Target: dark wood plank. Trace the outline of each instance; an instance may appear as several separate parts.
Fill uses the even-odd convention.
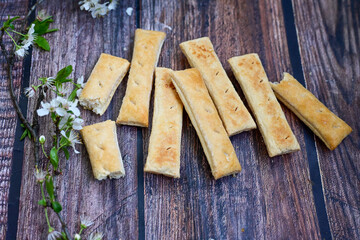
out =
[[[57,178],[59,194],[59,200],[63,205],[62,213],[66,221],[71,226],[70,233],[78,232],[80,215],[85,214],[96,223],[84,233],[87,235],[95,231],[100,231],[106,233],[106,239],[137,239],[138,226],[137,209],[136,152],[137,130],[133,127],[117,127],[118,136],[126,173],[126,177],[119,180],[98,181],[94,179],[85,146],[78,146],[82,154],[76,155],[72,153],[69,161],[62,160],[61,165],[64,173]],[[41,7],[54,17],[55,23],[51,26],[60,28],[59,32],[49,35],[49,41],[52,48],[50,53],[39,51],[34,51],[31,69],[31,83],[36,82],[38,77],[54,75],[61,68],[72,63],[75,70],[71,77],[78,77],[84,74],[87,79],[101,52],[103,52],[130,59],[132,50],[132,41],[135,29],[135,14],[130,17],[125,12],[127,7],[135,8],[134,3],[121,1],[117,9],[104,18],[100,19],[93,19],[90,14],[79,10],[78,1],[65,1],[60,4],[55,1],[49,1]],[[43,209],[36,204],[39,199],[40,190],[33,177],[34,163],[29,142],[26,142],[20,203],[20,209],[18,229],[18,239],[46,239],[47,229]],[[126,82],[123,82],[117,91],[106,113],[101,117],[87,110],[82,110],[82,115],[86,124],[90,124],[108,119],[116,119],[125,90]],[[41,133],[49,139],[52,129],[48,118],[41,118]],[[30,118],[34,110],[35,99],[30,99],[28,107],[28,115]],[[56,229],[60,231],[60,224],[52,213],[50,218]]]
[[[15,133],[18,119],[12,104],[8,90],[8,84],[7,75],[5,67],[5,59],[1,53],[0,56],[0,130],[0,180],[1,184],[0,189],[0,239],[5,239],[7,226],[10,179],[12,167],[13,150],[15,138]],[[8,15],[13,16],[17,15],[23,17],[26,13],[28,4],[28,0],[15,1],[0,1],[0,23],[8,19]],[[17,60],[14,67],[13,72],[14,85],[16,89],[15,95],[19,96],[21,92],[21,82],[23,70],[23,65],[21,60]],[[5,42],[6,46],[11,46],[11,39],[6,37]]]
[[[360,113],[360,32],[360,1],[341,1],[298,1],[294,0],[293,5],[304,75],[308,89],[314,93],[326,106],[351,126],[354,130],[335,151],[329,151],[319,138],[315,138],[321,173],[327,213],[333,238],[338,239],[360,239],[360,233],[360,131],[359,117]]]
[[[320,233],[312,193],[302,125],[288,110],[284,109],[288,120],[300,143],[302,151],[270,159],[267,154],[262,138],[258,130],[240,134],[231,138],[243,168],[242,172],[234,177],[226,177],[215,182],[212,177],[200,143],[187,115],[184,118],[181,164],[181,178],[177,180],[145,173],[145,234],[148,239],[264,239],[320,239]],[[244,101],[243,95],[231,72],[226,60],[233,56],[254,52],[259,54],[271,81],[278,81],[283,71],[291,71],[283,19],[281,0],[264,1],[232,1],[228,0],[216,1],[142,1],[140,27],[147,29],[163,30],[165,24],[171,27],[172,31],[165,29],[168,33],[158,65],[179,70],[189,67],[178,46],[179,42],[204,36],[209,36],[220,59]],[[144,137],[144,158],[146,158],[150,129],[144,129],[143,133]]]

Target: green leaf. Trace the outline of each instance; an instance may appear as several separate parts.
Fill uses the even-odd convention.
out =
[[[52,17],[45,19],[42,21],[41,21],[37,19],[33,21],[34,26],[35,24],[34,29],[35,33],[39,36],[46,34],[48,31],[49,26],[53,21]]]
[[[28,130],[26,129],[25,129],[21,137],[20,136],[20,141],[24,139],[28,134]]]
[[[46,200],[44,199],[42,199],[38,201],[38,204],[42,206],[46,207]]]
[[[60,29],[49,29],[51,30],[47,30],[46,33],[49,33],[58,31]]]
[[[62,207],[60,203],[56,201],[53,201],[52,203],[52,207],[55,212],[58,213],[62,210]]]
[[[79,88],[75,88],[69,96],[68,99],[70,101],[74,101],[77,95],[76,94],[76,93],[78,89]]]
[[[71,79],[62,79],[60,82],[62,83],[71,82],[73,80]]]
[[[72,69],[73,70],[71,65],[67,66],[59,71],[57,74],[55,81],[63,81],[72,73]]]
[[[51,201],[55,200],[54,199],[54,188],[53,181],[52,177],[48,177],[45,182],[46,188],[47,191]]]
[[[1,30],[5,30],[10,27],[10,28],[14,29],[14,24],[13,26],[12,22],[19,18],[21,17],[17,16],[16,16],[12,18],[11,19],[9,15],[8,17],[8,20],[3,23],[3,28],[2,26]]]
[[[58,166],[59,160],[58,155],[58,151],[56,147],[53,147],[50,152],[50,162],[54,168],[56,171]]]
[[[70,155],[69,152],[66,147],[63,147],[62,150],[64,153],[67,160],[68,160]]]
[[[34,41],[39,47],[47,51],[49,51],[50,50],[50,46],[48,42],[44,37],[38,36],[37,36]]]

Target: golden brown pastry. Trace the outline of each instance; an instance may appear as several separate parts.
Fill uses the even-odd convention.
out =
[[[213,176],[216,179],[232,174],[237,173],[241,171],[241,167],[231,142],[214,105],[199,71],[195,68],[182,71],[171,71],[172,81],[197,133],[210,166]]]
[[[88,109],[94,110],[93,111],[101,116],[106,110],[117,88],[126,74],[130,65],[130,64],[127,60],[107,54],[102,53],[82,91],[79,97],[79,101],[81,105]]]
[[[234,135],[241,132],[256,128],[256,124],[240,98],[222,66],[222,65],[215,52],[212,43],[208,37],[201,38],[181,43],[180,47],[187,58],[191,66],[198,69],[215,104],[225,128],[230,136]]]
[[[134,49],[126,92],[118,117],[116,121],[118,123],[126,125],[131,125],[143,127],[148,127],[149,106],[151,90],[152,90],[154,70],[156,66],[164,39],[166,34],[163,32],[151,31],[147,30],[137,29],[135,35]]]
[[[147,158],[144,171],[158,174],[162,174],[170,177],[179,178],[180,176],[180,159],[181,141],[183,106],[181,101],[172,83],[170,73],[172,69],[162,68],[156,68],[155,75],[154,111],[153,116],[152,127]]]
[[[235,75],[255,116],[260,131],[263,137],[270,157],[296,151],[300,149],[300,147],[297,141],[274,94],[269,83],[267,76],[260,60],[257,54],[248,54],[243,56],[233,57],[228,60]]]
[[[116,131],[116,125],[114,121],[108,120],[107,121],[86,126],[80,131],[81,134],[89,155],[94,177],[99,180],[105,179],[108,175],[111,178],[119,178],[125,176],[125,172],[120,151],[118,144],[117,136]]]
[[[333,113],[323,104],[309,91],[302,86],[293,76],[285,72],[283,79],[280,83],[270,83],[278,99],[282,102],[302,120],[327,146],[331,150],[335,149],[342,141],[346,136],[352,132],[352,128]]]

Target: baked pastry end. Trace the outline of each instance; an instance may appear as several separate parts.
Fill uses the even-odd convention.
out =
[[[107,121],[86,126],[80,131],[89,155],[92,168],[94,176],[97,180],[102,180],[108,178],[119,178],[125,176],[125,172],[118,143],[116,131],[116,125],[114,121],[108,120]]]

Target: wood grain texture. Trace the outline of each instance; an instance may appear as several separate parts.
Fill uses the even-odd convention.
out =
[[[64,173],[57,178],[58,198],[63,205],[62,213],[66,221],[72,227],[68,230],[72,233],[79,230],[79,217],[84,214],[94,221],[94,225],[89,229],[85,231],[85,237],[92,232],[99,231],[106,233],[107,239],[137,239],[138,224],[137,215],[136,149],[137,133],[136,128],[123,126],[117,129],[120,146],[127,177],[117,180],[98,181],[94,179],[85,146],[78,146],[82,154],[76,155],[72,151],[69,162],[62,156],[60,165]],[[135,7],[133,3],[120,2],[117,9],[104,18],[94,20],[89,13],[80,10],[77,1],[65,1],[60,4],[56,2],[46,2],[38,10],[45,9],[48,14],[53,15],[55,21],[52,26],[61,29],[57,32],[48,36],[49,42],[52,47],[51,52],[35,51],[33,55],[31,69],[31,83],[36,82],[38,77],[55,75],[57,71],[67,65],[72,64],[75,70],[71,77],[78,77],[84,74],[87,80],[97,60],[102,52],[129,59],[131,54],[133,36],[135,29],[135,15],[130,17],[124,13],[128,6]],[[33,177],[34,162],[29,145],[26,141],[22,184],[20,200],[20,210],[17,235],[17,239],[46,239],[47,231],[43,209],[36,204],[39,199],[40,190]],[[88,110],[82,110],[81,114],[87,125],[109,119],[115,120],[121,104],[121,100],[125,92],[125,80],[116,92],[112,101],[104,115],[100,117]],[[50,133],[53,129],[48,118],[44,117],[40,120],[41,132],[50,140]],[[31,99],[28,106],[28,118],[34,111],[35,99]],[[55,216],[51,213],[50,220],[59,231],[60,229],[59,222]],[[49,144],[45,147],[49,149]]]
[[[259,130],[242,133],[231,138],[243,171],[234,177],[227,177],[216,181],[212,178],[210,169],[195,131],[188,117],[184,113],[181,154],[181,179],[175,179],[141,172],[137,175],[139,147],[136,143],[143,141],[143,163],[146,158],[151,127],[142,130],[143,139],[138,139],[137,127],[121,126],[117,131],[127,177],[119,180],[96,181],[92,175],[90,162],[84,146],[79,146],[81,155],[71,154],[70,161],[61,161],[63,174],[58,177],[59,200],[63,205],[63,217],[74,227],[70,231],[78,230],[79,215],[85,214],[95,221],[94,226],[84,232],[86,236],[95,231],[105,232],[108,239],[210,239],[321,239],[309,173],[308,154],[304,138],[305,126],[287,108],[283,107],[287,119],[301,147],[300,152],[269,159]],[[245,104],[245,99],[226,61],[231,57],[253,52],[259,54],[270,81],[279,81],[284,71],[292,72],[286,38],[281,1],[277,0],[160,1],[144,0],[139,1],[120,1],[117,9],[104,18],[92,19],[90,14],[80,10],[77,1],[63,1],[61,5],[54,1],[46,1],[39,9],[44,9],[56,19],[52,27],[59,27],[60,31],[48,36],[52,49],[49,53],[37,50],[33,51],[30,81],[34,84],[38,77],[54,75],[60,68],[73,64],[75,71],[73,77],[84,75],[88,77],[101,52],[107,53],[131,60],[135,28],[166,31],[167,35],[159,61],[159,66],[181,70],[189,66],[178,45],[184,41],[209,35],[221,62]],[[331,152],[315,137],[327,212],[333,239],[360,239],[360,157],[359,124],[358,120],[360,100],[360,12],[359,1],[329,1],[293,0],[294,12],[305,79],[308,88],[331,110],[347,122],[355,130],[337,149]],[[47,230],[43,210],[36,203],[39,199],[40,191],[33,176],[34,162],[29,142],[25,142],[24,159],[17,239],[45,239]],[[0,240],[5,238],[9,184],[16,120],[7,91],[4,69],[1,65],[0,74],[0,202]],[[126,76],[102,118],[87,110],[81,111],[87,125],[117,117],[126,88]],[[6,15],[24,14],[28,5],[26,0],[0,0],[0,17],[2,21]],[[21,88],[22,63],[18,61],[14,75],[17,94]],[[52,128],[47,118],[41,118],[41,133],[49,139]],[[35,97],[28,103],[28,118],[34,111]],[[125,13],[126,7],[134,7],[132,17]],[[57,219],[51,214],[51,220],[59,231],[59,225]],[[142,226],[142,211],[146,222]],[[138,186],[143,192],[138,195]]]
[[[0,239],[5,239],[6,235],[7,222],[10,180],[12,165],[12,161],[16,127],[18,119],[12,104],[8,90],[8,80],[5,67],[6,61],[2,54],[0,54],[0,130],[0,193]],[[11,0],[7,1],[0,1],[0,22],[7,20],[8,15],[13,16],[17,15],[23,17],[26,12],[28,4],[27,0],[18,1],[14,4]],[[14,66],[13,72],[14,86],[16,90],[15,95],[20,96],[22,85],[21,87],[21,82],[23,70],[23,65],[21,60],[17,60]],[[6,37],[4,42],[6,46],[11,46],[11,38]]]
[[[301,124],[288,110],[284,109],[288,120],[303,149],[299,152],[270,159],[258,130],[235,135],[231,139],[243,168],[242,172],[234,177],[229,177],[214,181],[196,133],[190,122],[188,116],[184,114],[181,160],[181,178],[177,180],[145,173],[144,183],[145,189],[145,235],[147,239],[297,239],[305,238],[319,240],[320,236],[309,177],[307,157]],[[145,29],[164,30],[168,32],[158,66],[170,67],[179,70],[190,67],[177,44],[184,41],[205,36],[209,36],[220,59],[241,97],[245,100],[226,60],[233,56],[254,52],[259,53],[270,80],[273,81],[279,79],[283,71],[291,71],[282,12],[281,1],[276,0],[270,1],[157,1],[141,1],[140,27]],[[144,141],[144,157],[146,157],[150,129],[143,129]],[[167,29],[167,24],[172,30]]]
[[[360,111],[360,15],[360,2],[347,0],[343,1],[301,1],[293,0],[296,27],[297,27],[300,52],[307,88],[332,111],[346,122],[353,128],[353,132],[333,151],[329,151],[319,138],[315,138],[317,149],[325,198],[326,208],[333,239],[360,239],[360,233],[360,131],[359,115]]]

